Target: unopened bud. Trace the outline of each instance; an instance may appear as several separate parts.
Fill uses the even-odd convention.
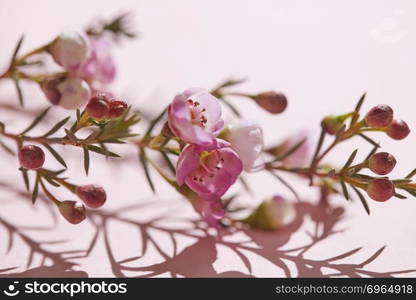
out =
[[[327,116],[322,120],[321,125],[325,132],[331,135],[335,135],[341,128],[343,125],[345,121],[345,120],[344,116]]]
[[[86,211],[85,207],[81,202],[69,200],[68,200],[61,202],[59,205],[59,210],[61,214],[69,223],[73,224],[77,224],[83,221],[86,217]]]
[[[80,66],[81,63],[87,59],[90,53],[90,48],[89,44],[88,39],[83,33],[71,31],[69,32],[65,32],[59,35],[50,45],[48,49],[49,52],[52,56],[55,62],[67,69],[75,69]]]
[[[89,184],[91,185],[85,185],[77,187],[76,192],[77,195],[88,207],[95,208],[101,207],[105,202],[106,200],[106,193],[103,187],[93,184]]]
[[[370,170],[379,175],[385,175],[391,172],[394,168],[396,164],[396,160],[393,155],[390,154],[386,152],[380,152],[374,154],[369,158],[368,165]]]
[[[386,127],[392,122],[393,118],[393,111],[391,107],[387,105],[381,104],[372,108],[367,114],[365,120],[368,127],[378,128],[382,128]]]
[[[128,107],[127,103],[125,101],[117,100],[111,100],[109,103],[109,105],[108,118],[113,119],[121,117],[127,109]]]
[[[367,188],[367,192],[370,198],[376,201],[384,202],[391,198],[395,193],[395,187],[392,181],[382,178],[380,179],[372,179],[368,184]]]
[[[249,224],[251,227],[266,230],[275,230],[288,225],[293,222],[296,217],[296,211],[294,205],[286,200],[279,196],[275,196],[268,200],[262,202],[259,207],[256,208],[254,212],[247,217],[243,222]]]
[[[254,99],[258,105],[270,113],[274,114],[278,114],[283,112],[286,108],[288,103],[287,100],[286,96],[282,93],[278,93],[274,91],[267,91],[269,92],[264,92],[257,95]]]
[[[98,94],[93,96],[88,103],[86,107],[86,111],[90,117],[91,117],[98,120],[106,119],[107,116],[109,111],[109,107],[108,100],[105,94],[100,93]]]
[[[44,163],[45,159],[45,155],[42,149],[37,146],[33,145],[28,145],[21,147],[18,154],[18,158],[22,167],[27,169],[36,170],[42,167]]]
[[[386,132],[391,138],[397,140],[401,140],[405,138],[409,135],[410,131],[410,130],[406,122],[402,120],[393,120],[388,127],[387,126]]]

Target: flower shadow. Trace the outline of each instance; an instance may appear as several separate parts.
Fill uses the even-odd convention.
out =
[[[363,261],[351,263],[354,259],[353,255],[359,252],[363,248],[354,248],[325,259],[309,258],[308,251],[316,247],[322,242],[341,232],[340,225],[345,216],[344,208],[331,205],[324,201],[315,204],[304,201],[295,203],[297,217],[291,224],[274,232],[268,232],[243,228],[230,228],[222,230],[219,234],[214,233],[202,221],[190,219],[188,213],[182,219],[170,210],[169,206],[177,209],[178,203],[172,200],[162,203],[153,200],[130,205],[108,212],[101,210],[91,211],[88,219],[92,224],[87,244],[75,249],[67,249],[77,243],[68,242],[64,251],[49,250],[48,245],[61,243],[61,240],[38,241],[32,233],[39,230],[54,231],[55,226],[45,227],[37,227],[19,226],[0,215],[0,227],[5,228],[8,235],[2,238],[7,245],[7,252],[11,252],[14,246],[13,241],[18,237],[30,249],[27,258],[21,257],[19,266],[1,266],[0,277],[89,277],[88,273],[84,270],[83,260],[94,258],[94,249],[100,248],[99,260],[108,264],[114,277],[250,277],[263,276],[252,257],[259,257],[268,263],[273,271],[273,277],[393,277],[397,275],[416,272],[416,270],[381,271],[372,271],[368,266],[380,257],[385,247],[380,248]],[[112,228],[115,222],[133,229],[133,233],[128,235],[127,241],[140,246],[132,255],[125,255],[122,250],[129,247],[128,243],[124,244],[118,239],[120,232]],[[1,187],[11,190],[30,206],[30,195],[3,183]],[[242,267],[226,270],[221,262],[236,258]],[[300,246],[288,248],[293,238],[301,233]],[[40,195],[44,207],[52,216],[55,211],[49,207],[49,202]],[[141,220],[138,216],[149,216],[148,209],[157,212],[146,220]],[[42,256],[41,263],[35,266],[34,255]],[[222,249],[227,249],[227,255],[223,255]],[[183,237],[189,241],[184,245]]]

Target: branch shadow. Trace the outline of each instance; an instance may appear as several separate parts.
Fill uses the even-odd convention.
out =
[[[138,221],[136,217],[130,218],[125,216],[125,212],[141,212],[136,215],[146,215],[146,207],[162,205],[157,201],[152,201],[126,206],[114,211],[108,212],[100,210],[91,211],[88,219],[93,226],[93,234],[87,245],[80,250],[52,251],[45,246],[59,241],[37,241],[26,231],[47,230],[54,230],[54,226],[48,227],[31,228],[17,225],[0,216],[0,225],[8,231],[7,252],[12,251],[14,238],[18,237],[30,248],[25,270],[21,272],[15,272],[18,267],[0,268],[0,277],[88,277],[88,272],[73,269],[79,264],[73,261],[90,257],[95,247],[101,247],[106,251],[104,256],[99,258],[108,262],[114,277],[155,277],[159,276],[182,277],[255,277],[255,268],[250,258],[254,255],[262,258],[281,271],[275,276],[296,277],[393,277],[397,275],[416,272],[416,270],[404,270],[380,272],[372,271],[368,265],[378,259],[386,247],[380,248],[363,261],[356,263],[341,262],[361,251],[362,247],[352,249],[325,259],[310,259],[306,254],[321,242],[343,231],[339,229],[340,222],[345,218],[344,208],[334,206],[325,201],[315,204],[304,201],[295,203],[297,217],[291,224],[274,232],[267,232],[243,228],[226,228],[215,235],[201,220],[193,220],[188,217],[180,219],[182,226],[166,225],[165,221],[177,221],[171,212],[158,214],[146,221]],[[110,234],[110,229],[114,220],[138,230],[137,240],[141,246],[137,255],[120,259],[117,250],[121,245],[111,241],[115,234]],[[247,271],[218,271],[215,266],[219,256],[218,247],[225,247],[242,262]],[[287,249],[289,241],[295,234],[304,233],[309,241],[305,244],[295,248]],[[12,190],[30,205],[30,195],[6,184],[1,184],[2,188]],[[194,241],[180,251],[179,237],[190,238]],[[146,263],[146,257],[156,254],[161,257],[161,262],[150,264]],[[34,254],[41,254],[42,260],[39,266],[31,267]],[[154,235],[155,230],[169,237],[168,241],[159,239]],[[41,197],[46,206],[50,205],[46,199]],[[235,239],[236,235],[244,238]],[[54,210],[48,209],[52,215]],[[306,220],[309,226],[305,228]]]

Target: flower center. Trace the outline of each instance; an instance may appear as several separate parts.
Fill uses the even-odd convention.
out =
[[[191,99],[188,99],[187,102],[190,108],[191,118],[191,122],[196,125],[201,126],[199,127],[205,128],[207,121],[208,121],[204,114],[206,110],[206,109],[201,107],[200,103]]]
[[[206,151],[201,152],[200,157],[200,168],[193,175],[193,180],[198,182],[203,183],[206,178],[213,178],[223,167],[224,159],[217,150],[215,150],[210,152]]]

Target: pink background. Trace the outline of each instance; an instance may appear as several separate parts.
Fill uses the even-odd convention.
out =
[[[0,67],[5,67],[15,44],[22,33],[26,36],[22,52],[48,41],[61,31],[70,28],[83,28],[94,18],[109,18],[119,12],[132,12],[139,40],[125,41],[114,49],[118,70],[117,79],[111,89],[145,113],[157,114],[172,98],[174,94],[188,87],[197,86],[210,88],[227,77],[246,77],[250,80],[240,88],[251,93],[273,88],[285,92],[290,101],[288,110],[281,116],[272,116],[259,110],[251,103],[243,99],[235,99],[246,118],[258,121],[263,127],[268,145],[306,128],[315,137],[320,119],[326,114],[349,111],[363,92],[368,90],[368,98],[363,109],[368,110],[373,104],[386,103],[392,105],[397,116],[404,119],[415,129],[416,27],[416,1],[191,1],[4,1],[0,3],[1,48]],[[391,272],[416,269],[415,249],[416,243],[416,199],[393,199],[385,203],[370,202],[372,214],[367,216],[358,201],[347,206],[344,199],[334,199],[333,206],[345,208],[341,219],[341,208],[325,214],[316,208],[316,191],[294,178],[287,177],[298,188],[303,200],[297,207],[299,217],[293,225],[274,233],[248,231],[217,237],[210,237],[187,202],[176,194],[165,183],[157,181],[158,196],[152,196],[131,146],[120,149],[127,157],[119,163],[106,163],[103,158],[94,156],[90,176],[86,179],[82,169],[82,153],[77,149],[60,149],[67,159],[69,167],[68,174],[75,183],[100,183],[106,187],[109,199],[102,212],[91,213],[90,221],[74,227],[60,219],[55,220],[49,206],[41,198],[33,208],[24,192],[16,160],[1,151],[0,275],[29,276],[184,276],[390,276]],[[399,160],[393,176],[403,176],[416,166],[414,154],[415,136],[414,131],[405,141],[394,142],[381,135],[373,135]],[[265,173],[247,176],[255,193],[251,197],[237,186],[232,191],[241,191],[241,202],[253,206],[269,195],[281,194],[291,198],[291,194]],[[2,107],[7,103],[17,103],[13,85],[3,80],[0,84],[0,118],[14,130],[25,127],[29,119]],[[341,165],[353,149],[359,148],[361,159],[370,150],[368,145],[355,138],[329,157],[329,161]],[[47,105],[37,87],[29,84],[23,86],[29,110],[38,110]],[[57,108],[52,111],[57,119],[68,113]],[[74,197],[61,190],[56,190],[62,199]],[[304,251],[285,251],[310,244]],[[50,157],[46,167],[58,167]],[[416,272],[408,272],[397,276],[415,276]],[[318,228],[318,237],[313,239],[315,228]]]

